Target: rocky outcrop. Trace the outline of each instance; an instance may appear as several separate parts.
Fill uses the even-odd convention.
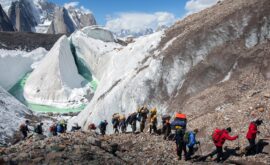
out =
[[[35,16],[34,10],[32,4],[27,0],[21,0],[13,2],[12,3],[10,9],[9,7],[8,15],[13,25],[16,29],[17,31],[26,32],[35,32],[35,31],[34,27],[37,26],[38,22],[36,21],[38,21]]]
[[[1,5],[0,6],[0,31],[14,31],[14,28],[11,22],[3,9]]]
[[[150,165],[155,164],[159,165],[164,164],[183,164],[214,165],[217,163],[210,161],[210,157],[201,162],[202,154],[208,154],[208,151],[202,150],[201,149],[197,150],[193,159],[188,161],[179,160],[176,154],[174,141],[167,141],[163,140],[162,136],[152,135],[147,133],[133,134],[122,134],[106,136],[102,137],[92,132],[75,132],[71,133],[66,133],[54,137],[46,138],[42,136],[35,135],[24,141],[22,141],[15,145],[5,148],[0,148],[0,163],[29,164],[65,164],[69,163],[76,164],[145,164]],[[246,157],[231,156],[222,164],[260,164],[264,165],[269,164],[269,156],[265,154],[257,154],[259,155]],[[232,148],[227,147],[226,152]]]
[[[55,9],[54,18],[47,32],[47,33],[52,34],[59,34],[57,33],[69,34],[75,31],[76,27],[69,15],[68,11],[64,8],[57,8]]]
[[[73,7],[70,7],[67,9],[71,17],[74,22],[75,26],[76,24],[76,29],[81,29],[88,26],[97,25],[97,23],[93,14],[89,12],[85,12],[80,10],[81,9],[77,9]]]
[[[36,33],[18,32],[0,32],[0,49],[14,50],[15,49],[30,51],[31,51],[40,47],[42,47],[46,49],[46,50],[50,50],[58,39],[63,35],[59,34],[57,35],[51,34],[40,34]]]

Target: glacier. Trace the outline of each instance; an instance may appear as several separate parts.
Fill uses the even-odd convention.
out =
[[[0,123],[0,144],[6,144],[7,140],[11,138],[18,129],[19,125],[32,115],[32,113],[28,108],[18,101],[6,91],[1,87],[0,88],[0,114],[1,118]]]
[[[55,44],[53,47],[29,76],[26,81],[24,89],[24,96],[26,100],[30,103],[60,107],[66,108],[69,107],[78,107],[88,102],[91,97],[92,92],[87,80],[86,80],[79,74],[70,48],[70,44],[66,36],[62,36]]]
[[[0,49],[0,86],[7,90],[11,89],[22,77],[29,72],[31,72],[38,64],[41,59],[46,55],[47,51],[43,48],[38,48],[34,50],[30,52],[29,52],[18,50],[10,50]],[[13,65],[16,64],[16,66]]]

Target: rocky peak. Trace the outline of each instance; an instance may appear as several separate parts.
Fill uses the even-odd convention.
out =
[[[60,7],[55,9],[54,18],[47,32],[47,33],[51,34],[55,34],[62,33],[69,34],[75,31],[76,27],[76,25],[75,25],[70,17],[68,12],[66,8],[62,7]]]
[[[31,3],[27,0],[20,0],[18,1],[12,2],[12,3],[8,11],[8,15],[13,25],[18,31],[27,32],[31,32],[35,31],[34,28],[38,23],[38,21],[33,11],[33,7]]]
[[[0,6],[0,31],[14,31],[14,28],[11,22],[3,9],[1,5]]]

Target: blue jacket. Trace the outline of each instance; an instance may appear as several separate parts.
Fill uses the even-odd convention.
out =
[[[196,135],[192,130],[189,134],[189,140],[187,145],[188,147],[192,147],[197,143],[196,139]]]

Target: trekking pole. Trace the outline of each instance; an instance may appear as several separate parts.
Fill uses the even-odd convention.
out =
[[[199,148],[201,156],[203,155],[202,152],[201,146],[199,142]]]

